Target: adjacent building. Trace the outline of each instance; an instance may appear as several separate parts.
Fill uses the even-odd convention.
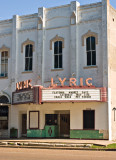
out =
[[[22,137],[40,137],[38,138],[53,137],[57,138],[64,137],[83,139],[116,139],[115,130],[116,132],[115,111],[116,107],[115,88],[116,62],[115,64],[116,38],[116,29],[116,10],[110,5],[109,0],[102,0],[102,2],[85,5],[80,6],[79,2],[74,1],[67,5],[50,8],[39,8],[38,13],[30,15],[22,16],[15,15],[12,19],[0,21],[0,137],[2,138],[15,136],[19,138]]]

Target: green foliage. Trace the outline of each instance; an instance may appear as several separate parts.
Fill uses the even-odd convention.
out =
[[[116,149],[116,143],[112,143],[114,144],[110,144],[106,146],[98,145],[92,145],[91,148],[96,149]]]

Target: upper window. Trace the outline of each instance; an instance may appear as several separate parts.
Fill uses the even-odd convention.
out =
[[[91,36],[91,37],[86,38],[86,46],[87,60],[87,66],[97,65],[96,64],[96,46],[95,37]]]
[[[25,46],[25,71],[32,71],[33,59],[33,45],[31,44],[29,44]]]
[[[56,114],[46,114],[45,117],[45,124],[48,125],[57,125],[58,121],[58,115]]]
[[[33,69],[33,54],[35,50],[35,42],[31,40],[28,39],[22,43],[21,46],[21,51],[23,54],[23,61],[24,59],[23,64],[23,70],[29,72],[27,71],[32,71]]]
[[[1,53],[1,72],[0,77],[7,77],[8,75],[8,51],[4,51],[2,52]]]
[[[62,68],[62,41],[57,41],[55,42],[54,43],[54,68]]]

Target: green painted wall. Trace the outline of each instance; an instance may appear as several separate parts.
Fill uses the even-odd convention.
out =
[[[70,138],[74,138],[83,139],[103,139],[103,133],[99,133],[99,130],[70,130]]]
[[[34,138],[39,137],[37,138],[41,137],[39,138],[45,137],[45,130],[29,130],[28,128],[27,133],[27,137],[36,137]]]
[[[58,130],[58,126],[53,126],[49,125],[51,126],[44,126],[46,127],[42,130],[40,130],[36,129],[38,130],[30,129],[32,130],[28,129],[27,131],[27,135],[28,139],[30,137],[34,137],[37,138],[35,137],[42,138],[49,137],[47,138],[52,137],[50,138],[54,137],[54,138],[59,136]]]
[[[55,138],[59,137],[58,126],[44,126],[46,127],[42,130],[27,130],[27,137],[43,138],[48,138],[52,137],[50,138]],[[99,130],[70,130],[70,138],[86,139],[103,139],[103,133],[99,133]]]

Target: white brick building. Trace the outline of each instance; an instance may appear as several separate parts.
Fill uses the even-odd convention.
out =
[[[38,128],[38,133],[43,130],[47,133],[46,129],[49,124],[49,116],[58,122],[57,123],[59,134],[61,131],[61,116],[69,120],[69,128],[67,134],[70,130],[70,138],[116,139],[115,131],[116,129],[116,124],[114,114],[116,105],[115,90],[115,76],[116,72],[115,59],[115,51],[116,43],[115,28],[116,24],[115,20],[116,16],[116,10],[109,4],[109,0],[102,0],[102,2],[80,6],[79,2],[72,2],[67,5],[50,8],[39,8],[38,13],[24,16],[13,16],[13,18],[8,20],[0,21],[0,94],[1,98],[0,101],[1,105],[0,132],[3,138],[5,134],[10,136],[10,129],[13,127],[18,129],[18,138],[25,135],[24,130],[27,130],[27,138],[32,129],[36,129],[35,134],[33,132],[33,137],[39,137],[36,132]],[[107,101],[103,102],[91,101],[87,102],[81,101],[82,102],[54,103],[44,103],[40,105],[31,103],[12,105],[12,92],[15,92],[16,88],[16,83],[30,79],[32,79],[32,85],[40,85],[46,87],[50,85],[51,76],[56,84],[61,85],[57,77],[66,78],[65,85],[69,84],[69,78],[74,77],[77,79],[76,85],[80,85],[79,79],[83,78],[83,84],[85,87],[85,79],[91,77],[93,86],[97,88],[107,88]],[[88,127],[89,124],[84,124],[84,115],[92,113],[94,124],[90,124],[90,130]],[[82,134],[83,131],[84,133],[82,137],[78,134]],[[25,124],[23,127],[23,119]],[[88,129],[90,133],[85,131]],[[91,130],[95,130],[92,134]],[[45,137],[44,133],[42,133],[43,137]],[[56,118],[52,117],[53,114]],[[7,104],[5,99],[5,97],[7,100]],[[61,134],[57,135],[61,137]],[[86,136],[88,133],[89,137]],[[65,133],[63,133],[64,137]]]

